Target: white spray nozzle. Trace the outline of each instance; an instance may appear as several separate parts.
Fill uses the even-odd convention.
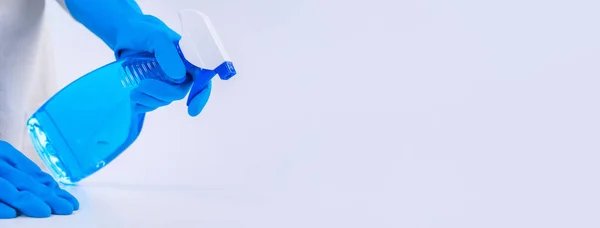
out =
[[[191,9],[187,9],[179,11],[179,16],[182,28],[182,37],[179,44],[182,52],[188,62],[189,62],[197,67],[208,70],[214,70],[225,62],[229,62],[229,59],[213,26],[208,16],[199,11]]]

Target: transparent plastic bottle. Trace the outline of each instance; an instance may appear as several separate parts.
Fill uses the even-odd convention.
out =
[[[52,97],[31,116],[27,123],[30,137],[39,155],[53,177],[63,184],[73,185],[104,167],[118,156],[136,140],[142,128],[145,115],[134,113],[130,99],[130,92],[142,81],[148,79],[169,80],[151,54],[134,56],[108,64],[83,76],[65,87]],[[233,65],[228,59],[216,33],[207,17],[197,10],[181,10],[179,14],[183,31],[181,41],[177,44],[181,56],[187,67],[198,67],[202,73],[194,78],[187,78],[194,81],[188,97],[188,104],[216,74],[222,79],[227,80],[236,74]]]

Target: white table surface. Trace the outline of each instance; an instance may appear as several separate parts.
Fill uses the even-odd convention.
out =
[[[185,6],[204,10],[211,17],[239,71],[237,79],[226,82],[216,81],[209,105],[199,118],[188,118],[181,102],[151,114],[140,140],[116,161],[72,191],[81,199],[81,210],[72,216],[35,219],[22,218],[0,222],[1,228],[78,227],[117,227],[338,228],[465,228],[600,227],[600,185],[598,181],[600,154],[600,88],[600,26],[599,1],[581,0],[564,1],[518,0],[493,1],[445,0],[370,1],[310,0],[281,1],[269,0],[170,1],[140,0],[145,10],[177,26],[177,18],[171,11]],[[62,84],[111,60],[112,54],[101,42],[75,23],[53,4],[48,4],[56,48],[56,64]]]

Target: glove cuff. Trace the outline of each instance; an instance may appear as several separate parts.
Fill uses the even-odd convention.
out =
[[[142,11],[135,1],[131,0],[65,0],[65,6],[73,18],[97,36],[114,51],[117,44],[117,34],[121,27],[133,19],[144,16]]]

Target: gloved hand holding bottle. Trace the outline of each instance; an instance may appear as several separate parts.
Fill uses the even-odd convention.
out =
[[[177,51],[177,44],[181,37],[158,18],[150,15],[145,15],[134,0],[66,0],[65,4],[67,9],[74,18],[105,42],[114,52],[117,59],[139,54],[152,53],[160,66],[173,83],[169,83],[157,80],[145,80],[135,89],[131,93],[131,98],[135,105],[134,110],[141,113],[148,112],[169,104],[174,101],[183,99],[190,92],[191,81],[185,82],[186,75],[196,76],[200,72],[185,68],[184,62]],[[188,113],[192,116],[198,115],[206,104],[211,92],[211,81],[188,103]]]
[[[233,64],[228,58],[208,17],[199,11],[188,9],[179,11],[183,37],[176,33],[155,17],[143,14],[134,0],[66,0],[65,5],[73,17],[103,40],[114,52],[117,60],[87,74],[63,88],[31,115],[27,123],[29,133],[36,150],[54,177],[64,184],[73,185],[106,166],[135,142],[142,129],[146,113],[187,96],[188,115],[195,116],[201,112],[210,96],[212,78],[217,75],[223,80],[228,80],[236,74]]]
[[[68,215],[79,209],[79,202],[71,194],[60,188],[56,181],[48,174],[44,173],[39,167],[20,152],[8,143],[0,140],[0,219],[13,218],[21,214],[31,217],[48,217],[52,214],[64,215]]]

